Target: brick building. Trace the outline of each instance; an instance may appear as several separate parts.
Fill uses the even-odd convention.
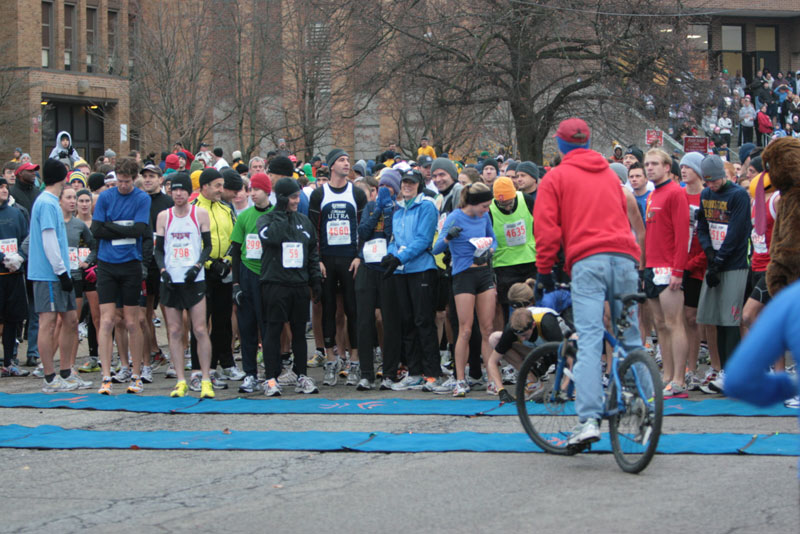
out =
[[[82,156],[91,162],[109,148],[124,154],[130,149],[128,136],[130,88],[127,76],[128,62],[128,30],[135,20],[129,13],[129,0],[3,0],[0,4],[0,19],[12,23],[6,25],[6,37],[0,48],[0,64],[11,67],[1,75],[13,78],[15,85],[14,113],[23,118],[19,126],[0,132],[3,156],[7,157],[14,146],[30,153],[34,161],[39,162],[53,149],[57,132],[63,130],[71,132],[74,145]]]

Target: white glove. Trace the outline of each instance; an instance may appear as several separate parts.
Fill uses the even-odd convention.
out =
[[[3,262],[4,266],[11,272],[15,272],[20,268],[24,261],[21,255],[17,253],[10,253],[5,255]]]

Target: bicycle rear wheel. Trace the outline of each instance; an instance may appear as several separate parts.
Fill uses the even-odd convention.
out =
[[[553,390],[556,380],[554,375],[548,375],[546,380],[540,380],[543,387],[532,396],[526,386],[530,374],[540,360],[550,354],[557,354],[560,342],[550,342],[542,345],[530,352],[521,366],[516,390],[518,415],[524,429],[533,442],[546,452],[562,455],[575,455],[578,451],[574,448],[567,448],[567,440],[575,423],[573,403],[563,394],[554,394]]]
[[[610,436],[612,448],[616,461],[623,471],[630,473],[638,473],[647,467],[656,451],[661,432],[663,413],[663,391],[659,370],[654,360],[642,350],[635,350],[626,356],[619,364],[618,371],[622,391],[621,400],[623,405],[618,408],[616,384],[612,381],[608,394],[608,411],[615,414],[609,417]]]

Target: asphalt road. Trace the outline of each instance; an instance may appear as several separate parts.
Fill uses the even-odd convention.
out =
[[[530,453],[426,453],[406,454],[205,451],[88,450],[44,451],[0,448],[3,474],[0,490],[0,532],[82,532],[87,530],[125,532],[204,532],[230,530],[261,532],[470,532],[531,532],[545,528],[568,532],[613,532],[798,533],[798,494],[797,458],[720,455],[658,455],[642,475],[627,475],[618,468],[611,454],[587,454],[566,458]],[[53,425],[95,430],[312,430],[414,432],[522,432],[516,417],[389,416],[367,415],[180,415],[60,410],[1,409],[0,424]],[[799,432],[796,418],[666,417],[663,432]],[[321,389],[325,398],[430,398],[425,393],[362,392],[340,385]],[[0,392],[39,392],[39,379],[1,379]],[[144,394],[166,395],[175,381],[164,379],[162,368]],[[218,398],[236,398],[236,389],[219,392]],[[489,398],[484,392],[475,392],[472,398]],[[321,383],[321,369],[311,371]]]

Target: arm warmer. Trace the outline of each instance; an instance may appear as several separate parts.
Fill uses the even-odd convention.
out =
[[[165,265],[165,257],[164,240],[164,236],[157,235],[156,238],[154,250],[154,258],[159,271],[166,268]]]
[[[210,231],[206,231],[201,233],[203,248],[197,263],[204,265],[206,261],[208,261],[212,251],[212,244],[211,235]]]
[[[232,265],[232,280],[234,284],[239,284],[239,271],[241,263],[241,244],[234,241],[231,242],[232,247],[231,251]]]
[[[61,256],[60,248],[56,234],[55,229],[49,228],[43,231],[42,236],[42,240],[44,252],[54,272],[57,276],[67,271],[66,267]]]

